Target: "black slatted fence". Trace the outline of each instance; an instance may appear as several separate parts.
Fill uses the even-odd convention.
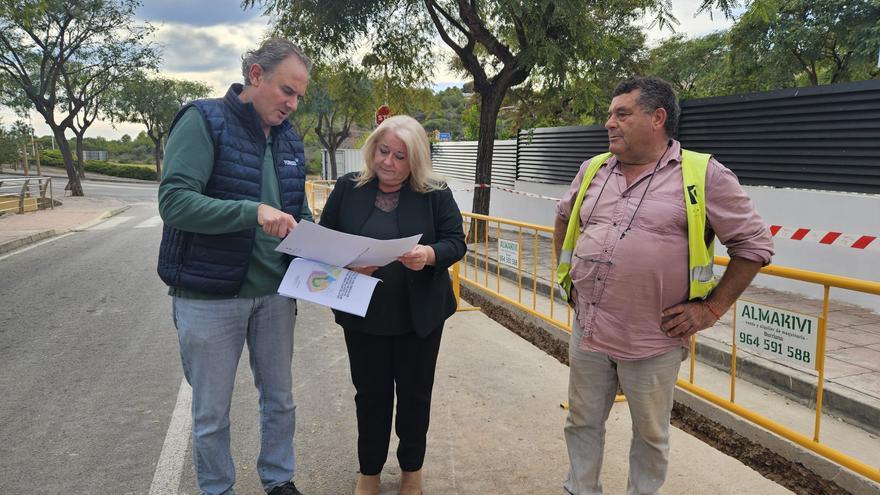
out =
[[[710,152],[722,163],[735,172],[743,184],[873,193],[880,193],[880,80],[683,101],[679,137],[684,147],[698,151]]]
[[[712,153],[722,163],[735,172],[742,184],[871,193],[880,194],[880,79],[861,82],[683,101],[679,137],[684,147],[697,151]],[[575,126],[571,127],[542,128],[521,131],[515,141],[497,141],[493,163],[493,184],[512,185],[515,179],[554,184],[567,184],[573,179],[583,161],[607,149],[607,135],[603,126]],[[435,145],[434,167],[448,176],[469,180],[474,178],[476,142],[456,143]]]

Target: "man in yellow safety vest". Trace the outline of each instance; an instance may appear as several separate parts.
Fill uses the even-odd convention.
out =
[[[667,475],[669,427],[675,381],[681,361],[686,357],[688,337],[713,325],[732,305],[773,253],[772,236],[733,173],[709,155],[683,150],[674,137],[680,111],[671,85],[656,77],[626,79],[614,91],[607,122],[609,152],[586,160],[557,207],[554,238],[559,264],[556,277],[564,295],[576,310],[569,350],[570,368],[569,413],[564,430],[571,466],[563,487],[572,495],[601,494],[600,472],[604,445],[604,425],[619,386],[627,398],[633,424],[627,494],[657,494]],[[718,282],[712,267],[714,238],[725,244],[732,261]]]

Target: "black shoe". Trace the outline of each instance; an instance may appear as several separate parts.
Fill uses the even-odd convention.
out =
[[[303,495],[296,487],[294,483],[291,481],[284,484],[274,487],[267,495]]]

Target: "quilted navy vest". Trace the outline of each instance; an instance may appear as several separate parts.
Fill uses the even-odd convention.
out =
[[[197,100],[183,107],[176,116],[171,129],[190,107],[195,107],[203,115],[214,144],[214,168],[203,194],[217,199],[261,201],[262,164],[266,145],[266,139],[258,117],[252,105],[242,103],[238,96],[242,89],[242,84],[233,84],[224,98]],[[238,293],[246,275],[255,237],[255,228],[212,236],[184,231],[165,225],[159,253],[158,272],[161,279],[170,287],[211,294],[233,296]],[[281,196],[282,210],[299,220],[304,199],[305,172],[303,144],[287,120],[272,128],[272,153]]]

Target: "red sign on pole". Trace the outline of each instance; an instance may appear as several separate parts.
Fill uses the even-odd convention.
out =
[[[381,124],[386,118],[390,116],[391,112],[389,107],[383,104],[377,109],[375,119],[377,125]]]

